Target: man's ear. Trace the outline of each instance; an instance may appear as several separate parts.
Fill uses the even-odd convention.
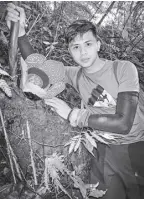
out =
[[[71,56],[72,56],[71,52],[69,47],[68,46],[68,51]]]
[[[97,41],[97,46],[98,50],[96,51],[100,51],[101,43],[100,41]]]

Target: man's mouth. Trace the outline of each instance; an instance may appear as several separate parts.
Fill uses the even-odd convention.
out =
[[[90,58],[83,58],[80,60],[84,63],[87,63],[88,62]]]

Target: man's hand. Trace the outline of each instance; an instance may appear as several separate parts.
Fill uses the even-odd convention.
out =
[[[52,106],[55,110],[62,118],[67,119],[68,116],[71,110],[71,109],[63,100],[56,98],[58,97],[54,97],[51,99],[45,99],[45,103],[48,105]]]
[[[16,22],[18,22],[19,20],[20,24],[19,35],[18,35],[19,37],[24,35],[25,33],[25,18],[26,18],[25,14],[24,9],[18,6],[16,6],[12,3],[8,3],[7,6],[6,11],[7,9],[6,19],[5,17],[7,25],[10,30],[11,26],[11,21]]]

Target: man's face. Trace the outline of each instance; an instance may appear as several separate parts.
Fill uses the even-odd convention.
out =
[[[99,54],[97,54],[100,48],[100,42],[96,40],[96,39],[91,31],[88,31],[82,35],[78,34],[69,44],[69,51],[75,62],[81,66],[82,67],[87,68],[92,67],[95,63],[97,59],[98,55]]]

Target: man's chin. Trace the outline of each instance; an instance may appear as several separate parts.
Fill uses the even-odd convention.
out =
[[[80,65],[82,66],[80,67],[87,68],[88,68],[92,65],[88,63],[84,63]]]

